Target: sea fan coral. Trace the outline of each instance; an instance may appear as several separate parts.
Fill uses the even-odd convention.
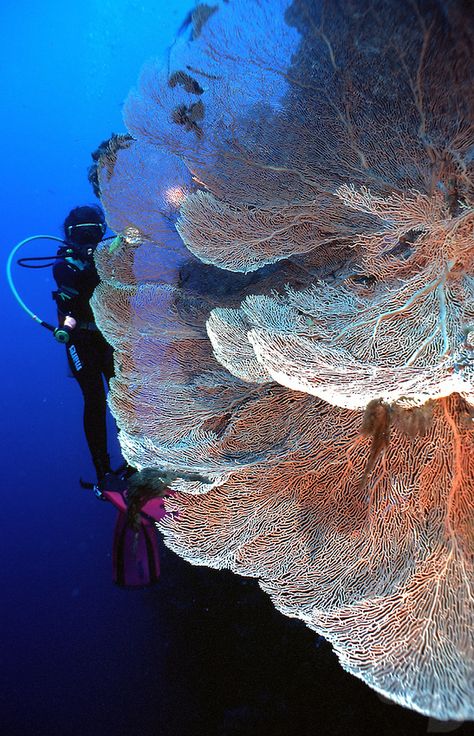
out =
[[[257,577],[280,611],[301,619],[331,642],[345,668],[394,701],[441,719],[474,719],[474,562],[474,307],[474,107],[472,61],[474,18],[463,0],[396,0],[334,2],[299,0],[230,0],[215,7],[199,6],[194,13],[194,27],[174,45],[166,70],[150,64],[127,102],[125,116],[133,141],[115,155],[113,171],[103,163],[99,183],[110,224],[122,235],[112,248],[103,247],[96,257],[102,281],[92,300],[98,323],[115,350],[116,370],[109,399],[119,426],[122,449],[129,462],[138,468],[159,467],[181,475],[166,506],[177,512],[161,524],[167,544],[190,561]]]

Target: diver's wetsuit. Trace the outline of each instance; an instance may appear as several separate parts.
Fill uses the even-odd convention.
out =
[[[113,362],[113,350],[96,327],[92,310],[89,301],[95,288],[100,280],[92,258],[83,259],[68,257],[57,262],[53,268],[53,274],[59,289],[52,293],[58,307],[59,321],[62,326],[65,316],[72,316],[78,324],[72,331],[70,340],[66,345],[67,357],[70,368],[82,391],[84,399],[84,427],[86,438],[98,476],[98,478],[110,470],[107,449],[106,418],[106,395],[103,377],[108,382],[114,373]]]

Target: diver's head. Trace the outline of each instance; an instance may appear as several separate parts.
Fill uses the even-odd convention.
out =
[[[64,231],[66,242],[83,258],[91,257],[95,249],[104,236],[106,229],[105,218],[103,212],[99,206],[95,205],[79,206],[70,211],[64,222]]]

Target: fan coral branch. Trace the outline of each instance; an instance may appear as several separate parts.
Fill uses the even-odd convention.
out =
[[[132,139],[99,165],[100,189],[110,225],[121,234],[112,250],[103,245],[96,257],[103,282],[92,298],[98,324],[115,349],[116,370],[109,395],[125,457],[138,469],[155,468],[175,479],[162,528],[168,545],[188,560],[256,577],[281,612],[300,619],[331,642],[344,668],[394,701],[440,719],[474,719],[473,579],[474,397],[474,88],[473,79],[474,17],[466,3],[449,0],[231,0],[217,0],[214,6],[198,6],[183,26],[190,40],[172,46],[167,65],[148,64],[126,104],[125,117]]]

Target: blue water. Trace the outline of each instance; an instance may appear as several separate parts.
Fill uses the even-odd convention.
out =
[[[114,516],[112,509],[79,488],[78,477],[94,478],[82,428],[82,402],[78,386],[67,374],[64,348],[17,307],[2,278],[1,294],[2,334],[1,366],[2,408],[0,445],[2,477],[0,590],[1,602],[0,729],[10,736],[155,733],[156,689],[163,667],[153,648],[160,629],[149,597],[154,593],[123,591],[112,585],[110,553]],[[1,47],[1,251],[3,263],[12,245],[27,236],[40,233],[59,235],[61,222],[72,206],[96,201],[86,177],[92,150],[113,132],[125,132],[120,107],[146,58],[163,55],[192,3],[188,1],[81,0],[78,4],[55,0],[19,2],[4,0],[0,7]],[[50,293],[54,286],[49,271],[14,270],[17,287],[29,306],[46,320],[54,321],[55,313]],[[35,244],[20,255],[51,254],[55,243]]]
[[[327,644],[319,642],[302,624],[279,616],[253,582],[241,581],[227,573],[193,568],[164,550],[162,583],[153,590],[123,591],[111,582],[111,546],[114,510],[79,488],[78,477],[94,478],[82,427],[82,400],[78,386],[67,374],[64,348],[19,309],[3,279],[0,291],[2,323],[1,378],[1,470],[0,589],[1,593],[0,730],[9,736],[201,736],[266,736],[296,736],[381,733],[394,735],[425,733],[426,718],[383,703],[361,683],[343,673]],[[61,223],[72,206],[95,202],[86,174],[91,151],[113,132],[125,132],[120,108],[145,59],[163,56],[192,4],[186,0],[83,0],[78,3],[3,0],[0,11],[1,129],[1,253],[3,263],[15,242],[40,232],[59,236]],[[54,286],[49,272],[15,269],[15,281],[28,306],[45,319],[54,322],[55,312],[50,293]],[[53,253],[53,243],[33,244],[22,256]],[[112,449],[114,463],[120,460],[116,441]]]

